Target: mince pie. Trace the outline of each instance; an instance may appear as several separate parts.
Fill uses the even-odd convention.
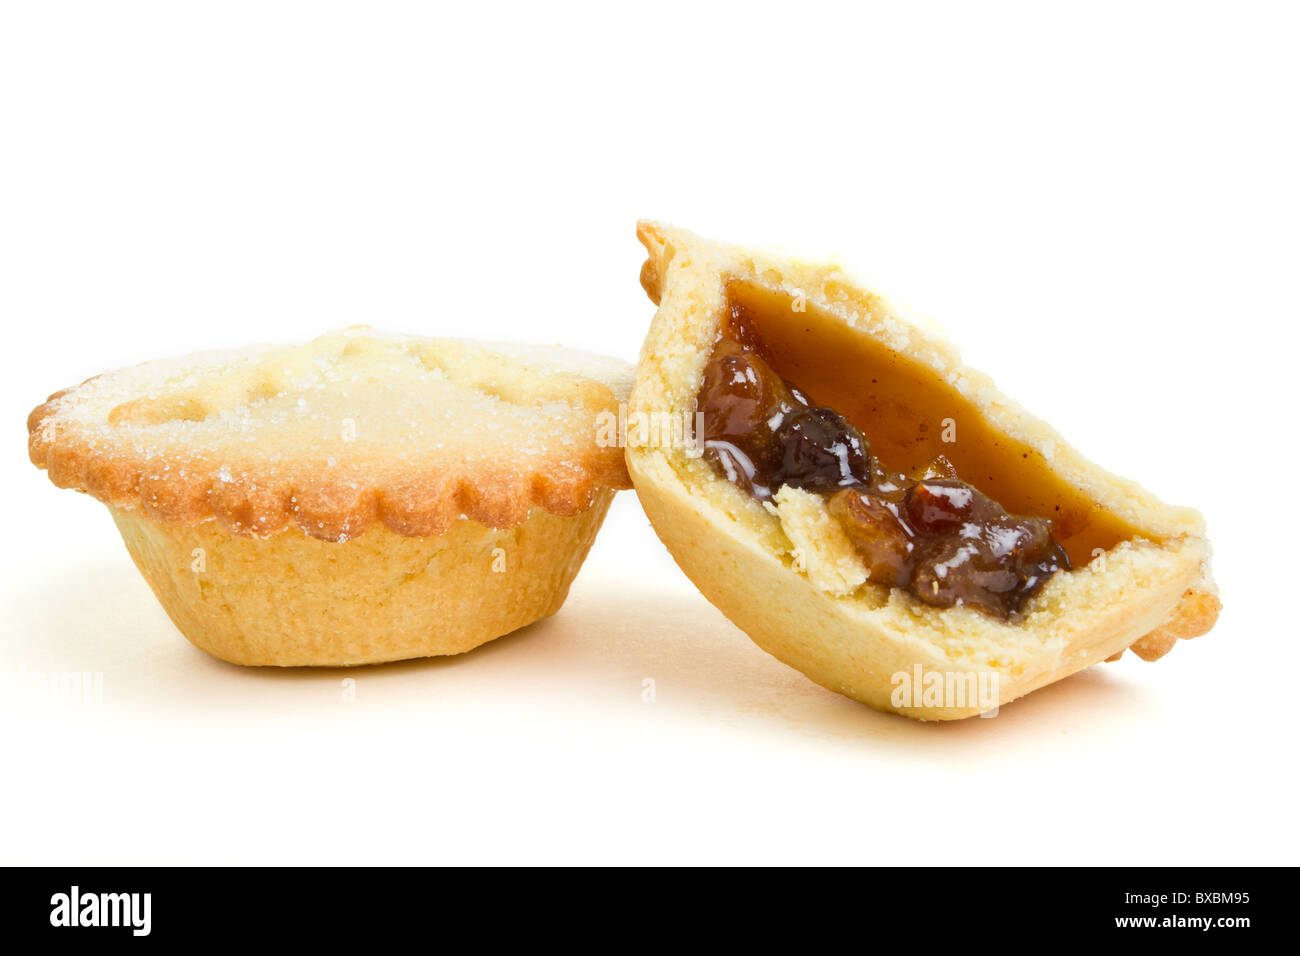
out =
[[[989,377],[962,364],[957,351],[926,324],[834,265],[723,245],[665,226],[642,222],[638,234],[649,253],[641,283],[659,308],[641,354],[629,415],[692,416],[700,423],[688,442],[628,447],[628,465],[640,499],[658,534],[700,590],[763,648],[825,686],[875,707],[925,719],[950,719],[980,713],[1129,648],[1148,661],[1212,627],[1219,609],[1202,518],[1194,510],[1174,507],[1082,458],[1049,426],[997,391]],[[973,699],[962,690],[995,686],[992,696]],[[927,692],[911,686],[924,674]]]
[[[559,610],[616,490],[630,486],[620,447],[597,442],[597,418],[614,414],[630,387],[631,368],[620,361],[563,349],[383,335],[361,328],[332,333],[299,347],[259,347],[148,363],[101,375],[53,396],[29,416],[29,456],[57,485],[90,493],[108,506],[139,569],[176,625],[196,646],[231,662],[260,665],[352,665],[466,651]]]

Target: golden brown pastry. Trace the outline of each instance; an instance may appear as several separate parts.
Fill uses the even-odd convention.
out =
[[[1219,610],[1202,518],[1196,511],[1166,505],[1140,487],[1083,459],[1052,428],[997,391],[989,377],[963,365],[955,348],[906,309],[853,279],[838,265],[720,244],[668,226],[641,222],[638,234],[649,253],[641,282],[658,307],[638,364],[629,418],[674,421],[695,416],[700,426],[681,440],[631,442],[627,462],[642,505],[677,562],[706,596],[763,648],[824,686],[878,708],[924,719],[953,719],[983,712],[1130,648],[1149,661],[1212,627]]]
[[[627,397],[632,369],[620,361],[563,349],[383,335],[350,328],[297,347],[260,347],[153,362],[101,375],[54,395],[28,418],[30,457],[57,485],[87,492],[107,504],[135,562],[174,622],[196,646],[240,665],[349,665],[464,652],[558,610],[617,489],[630,486],[620,448],[598,444],[595,420]]]

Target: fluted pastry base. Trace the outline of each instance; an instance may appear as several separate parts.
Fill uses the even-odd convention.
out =
[[[439,536],[402,536],[377,523],[357,538],[342,543],[321,541],[292,528],[262,540],[228,533],[215,520],[189,525],[159,521],[133,510],[109,506],[131,556],[175,625],[195,646],[223,660],[245,665],[302,666],[345,666],[462,653],[558,611],[607,513],[614,492],[600,489],[590,509],[566,518],[535,507],[519,527],[497,531],[464,517]]]

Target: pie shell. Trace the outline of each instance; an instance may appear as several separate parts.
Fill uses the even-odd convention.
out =
[[[535,507],[524,522],[509,529],[492,529],[468,518],[458,520],[441,535],[400,536],[379,523],[347,543],[326,542],[291,529],[263,540],[229,533],[212,520],[190,525],[161,521],[136,511],[109,508],[134,562],[175,625],[194,645],[220,659],[243,665],[304,666],[347,666],[462,653],[555,613],[560,608],[602,522],[614,492],[601,489],[587,511],[566,518]]]
[[[206,353],[106,373],[52,396],[29,416],[29,456],[57,485],[89,493],[107,505],[133,559],[173,622],[193,644],[237,664],[343,666],[463,652],[558,611],[597,533],[615,491],[630,486],[621,449],[598,442],[597,415],[614,413],[629,391],[632,370],[626,363],[565,349],[392,336],[357,328],[329,334],[303,346]]]
[[[1209,568],[1210,549],[1199,513],[1165,504],[1134,483],[1105,471],[1076,453],[1051,427],[999,392],[987,376],[964,365],[954,347],[927,322],[849,273],[839,264],[717,243],[665,225],[642,221],[637,234],[650,255],[642,270],[642,285],[659,307],[641,352],[628,415],[679,414],[694,407],[703,369],[725,313],[727,281],[737,280],[805,299],[853,330],[923,362],[979,407],[991,425],[1041,452],[1057,475],[1142,532],[1086,566],[1054,575],[1016,623],[998,621],[969,608],[929,608],[904,593],[867,584],[848,596],[829,593],[797,569],[779,521],[701,459],[674,447],[628,447],[628,464],[638,497],[654,528],[682,569],[708,599],[764,649],[822,685],[881,710],[927,720],[961,719],[991,709],[982,701],[898,696],[904,674],[995,675],[998,706],[1100,661],[1113,659],[1129,647],[1149,661],[1167,652],[1177,640],[1206,632],[1217,618],[1219,603]]]

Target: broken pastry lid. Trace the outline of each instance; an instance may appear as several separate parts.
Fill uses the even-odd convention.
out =
[[[840,266],[715,243],[670,227],[642,222],[638,234],[649,253],[641,283],[659,307],[640,358],[629,413],[634,421],[695,422],[674,436],[660,429],[629,435],[628,464],[641,501],[659,536],[697,587],[760,646],[819,683],[878,708],[927,719],[952,719],[983,712],[1129,648],[1148,661],[1210,628],[1219,613],[1202,518],[1193,510],[1168,506],[1132,482],[1112,475],[1078,455],[1052,428],[997,391],[989,377],[963,365],[956,350],[922,321],[846,274]]]

